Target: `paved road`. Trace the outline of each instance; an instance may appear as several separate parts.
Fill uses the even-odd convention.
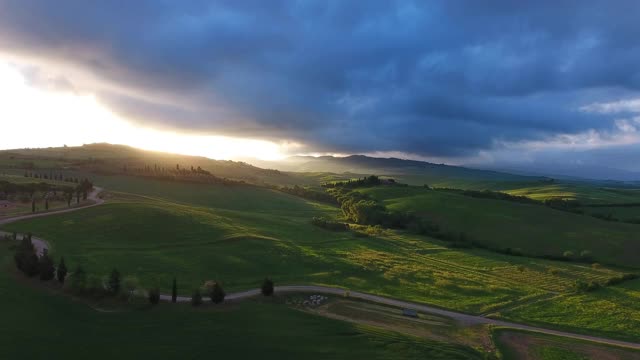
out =
[[[347,296],[351,298],[363,300],[403,308],[410,308],[422,312],[445,316],[466,324],[487,324],[571,338],[630,348],[640,350],[640,343],[628,342],[549,329],[492,319],[481,316],[472,315],[438,308],[426,305],[409,302],[371,294],[331,287],[302,285],[290,285],[286,286],[276,286],[274,290],[278,293],[286,293],[305,292],[327,294],[339,296]],[[0,220],[0,225],[16,221],[37,217],[69,212],[100,205],[105,202],[97,196],[103,189],[95,187],[93,192],[87,197],[95,203],[89,205],[60,210],[14,217]],[[229,294],[225,297],[225,301],[237,301],[261,295],[259,288]],[[40,253],[45,249],[49,248],[48,243],[42,239],[33,238],[34,244]],[[178,296],[177,302],[191,302],[191,297]],[[162,294],[160,298],[164,301],[171,301],[171,295]]]
[[[633,349],[640,350],[640,343],[627,342],[599,337],[579,334],[531,326],[462,313],[425,305],[385,297],[361,292],[347,290],[339,288],[320,286],[291,285],[289,286],[276,286],[274,291],[278,293],[292,293],[299,292],[325,294],[348,297],[402,308],[408,308],[427,313],[445,316],[466,324],[488,324],[529,331],[577,339],[624,347]],[[237,301],[261,295],[259,288],[246,291],[228,294],[225,298],[225,301]],[[190,297],[180,296],[176,298],[178,302],[187,302],[192,301]],[[170,301],[171,295],[161,295],[161,300]]]

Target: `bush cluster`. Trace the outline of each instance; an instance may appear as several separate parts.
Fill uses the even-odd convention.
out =
[[[345,231],[349,229],[349,228],[348,224],[329,220],[326,219],[321,217],[313,217],[311,221],[312,224],[319,227],[329,230],[334,231]]]

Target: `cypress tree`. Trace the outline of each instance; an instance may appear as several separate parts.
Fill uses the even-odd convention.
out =
[[[66,276],[68,271],[63,257],[62,256],[59,264],[57,268],[56,276],[57,280],[61,283],[64,283]]]
[[[177,283],[176,278],[173,279],[172,294],[172,303],[176,303],[177,301]]]
[[[45,210],[48,210],[49,209],[48,198],[46,198],[45,201]]]
[[[35,213],[35,199],[32,199],[32,213]]]

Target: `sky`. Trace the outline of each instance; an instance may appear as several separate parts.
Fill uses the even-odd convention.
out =
[[[615,174],[640,172],[640,62],[640,1],[483,1],[308,1],[74,1],[0,0],[0,119],[3,134],[0,148],[49,146],[103,141],[219,158],[255,157],[276,160],[292,154],[366,154],[401,157],[483,167],[540,169],[600,175],[609,168]]]

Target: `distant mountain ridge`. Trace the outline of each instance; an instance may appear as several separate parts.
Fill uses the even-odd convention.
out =
[[[463,186],[472,182],[485,183],[480,187],[486,187],[486,182],[527,182],[554,181],[550,178],[543,176],[533,176],[513,174],[499,171],[475,169],[466,167],[432,163],[423,161],[394,158],[379,158],[362,155],[351,155],[346,157],[324,156],[317,157],[309,156],[293,156],[281,161],[274,161],[252,162],[258,166],[274,168],[279,170],[297,172],[327,172],[343,174],[366,175],[372,174],[395,177],[404,182],[415,185],[430,184],[441,186]]]

